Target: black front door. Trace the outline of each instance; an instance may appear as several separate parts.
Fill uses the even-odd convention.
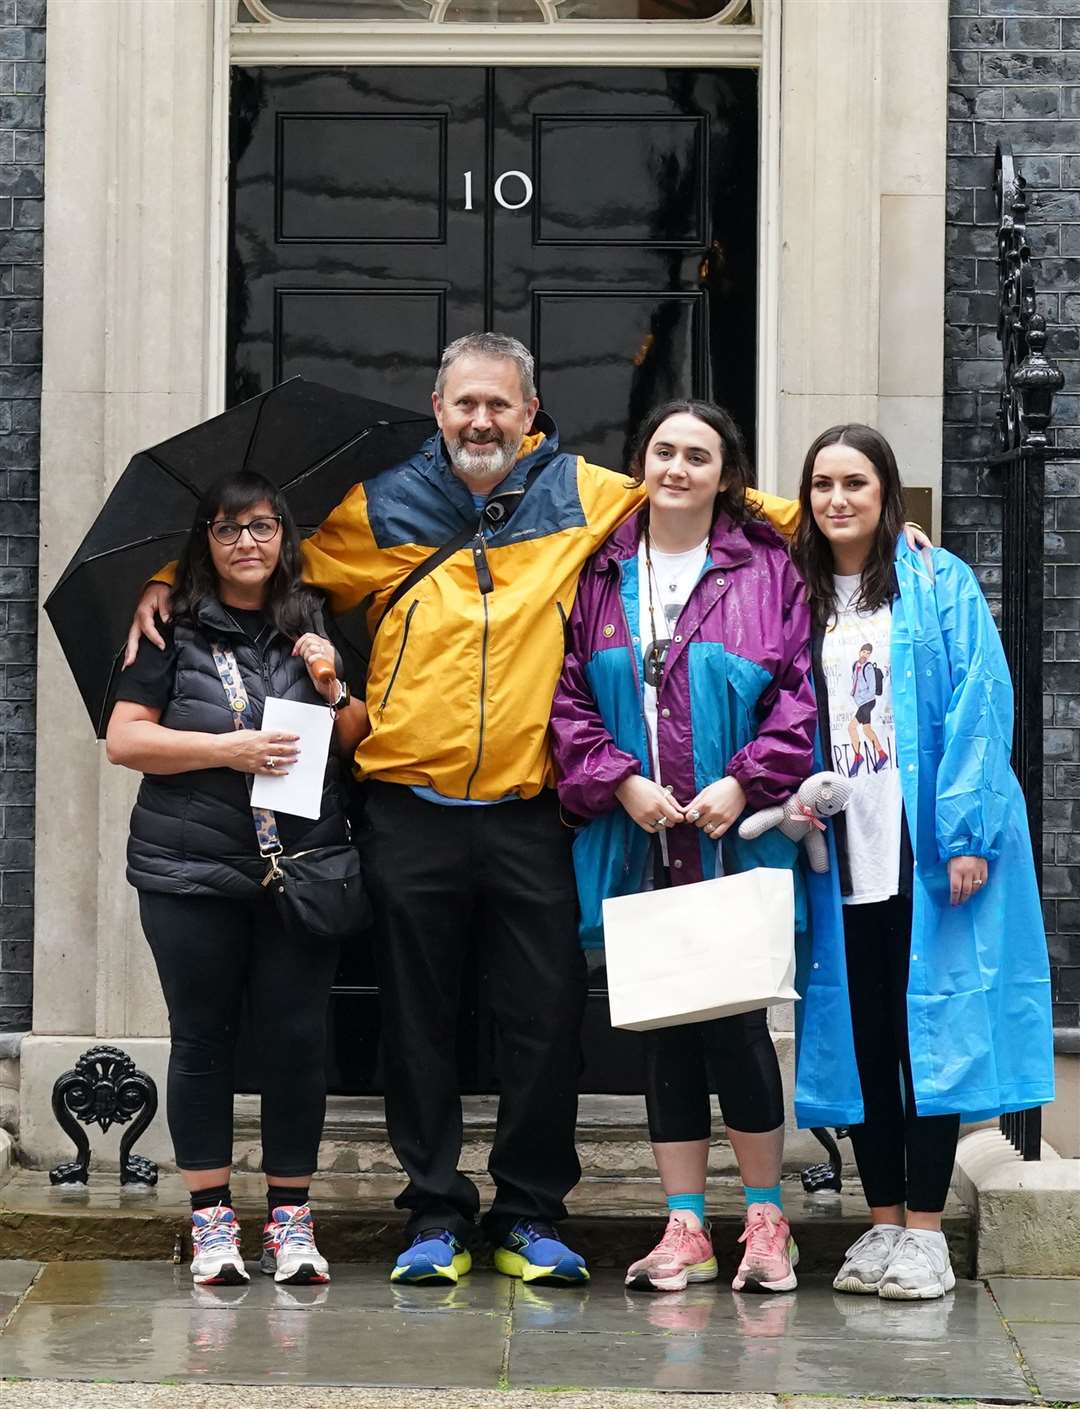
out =
[[[228,402],[235,403],[295,373],[404,406],[427,411],[435,366],[447,340],[485,327],[519,337],[535,351],[541,401],[559,425],[563,448],[622,469],[635,428],[653,405],[671,396],[711,397],[726,403],[753,442],[756,350],[757,77],[749,70],[394,68],[310,69],[268,67],[233,70]],[[346,1092],[377,1090],[377,997],[369,952],[361,946],[343,961],[332,1005],[331,1089]],[[592,970],[583,1090],[615,1092],[641,1089],[636,1040],[608,1027],[602,963]],[[493,1033],[475,982],[464,1008],[460,1047],[465,1089],[491,1090]]]

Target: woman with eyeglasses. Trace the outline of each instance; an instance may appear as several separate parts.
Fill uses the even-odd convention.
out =
[[[366,709],[337,678],[334,651],[322,628],[321,597],[301,583],[299,535],[285,500],[271,483],[255,473],[223,477],[202,496],[179,566],[163,651],[143,638],[135,662],[121,677],[106,736],[108,759],[144,774],[131,820],[127,875],[139,894],[141,921],[158,969],[171,1026],[166,1112],[178,1166],[191,1197],[194,1283],[205,1285],[247,1282],[231,1191],[234,1056],[242,1003],[249,1002],[260,1047],[263,1161],[268,1193],[260,1269],[282,1283],[326,1282],[328,1265],[317,1249],[307,1196],[324,1121],[326,1014],[338,946],[319,941],[303,947],[283,929],[269,895],[249,798],[251,779],[285,777],[298,758],[298,735],[261,728],[264,700],[272,696],[335,708],[335,742],[326,771],[319,819],[276,813],[281,845],[287,854],[348,839],[338,757],[349,757],[367,727]],[[247,705],[239,728],[219,669],[234,662]]]
[[[761,809],[787,799],[812,770],[815,706],[809,671],[810,620],[801,582],[780,535],[750,512],[746,499],[749,465],[740,432],[727,412],[709,403],[678,400],[654,410],[641,431],[630,472],[647,490],[648,503],[609,538],[583,571],[567,630],[567,655],[553,705],[552,726],[560,799],[584,823],[573,848],[585,947],[601,946],[603,899],[765,866],[795,867],[797,848],[775,830],[748,844],[734,827],[746,808]],[[764,1011],[644,1033],[648,1127],[669,1213],[659,1245],[626,1272],[627,1286],[646,1291],[675,1291],[719,1276],[705,1211],[711,1091],[716,1091],[745,1187],[744,1253],[732,1285],[737,1291],[784,1292],[796,1287],[794,1246],[780,1191],[784,1114],[781,1074]]]

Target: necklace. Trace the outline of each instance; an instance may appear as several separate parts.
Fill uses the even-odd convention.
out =
[[[265,621],[262,627],[254,637],[240,624],[227,607],[222,604],[224,610],[229,618],[237,629],[258,647],[260,641],[265,633],[268,629],[269,623]]]
[[[653,589],[654,573],[651,555],[651,541],[647,524],[644,530],[644,541],[651,642],[645,654],[643,663],[646,682],[659,691],[669,642],[658,642],[655,618]]]

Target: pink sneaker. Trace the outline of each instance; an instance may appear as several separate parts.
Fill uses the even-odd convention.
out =
[[[647,1291],[683,1291],[688,1283],[711,1281],[718,1277],[718,1269],[707,1225],[697,1231],[691,1228],[682,1220],[672,1214],[660,1242],[648,1255],[631,1265],[627,1272],[625,1281],[628,1288]]]
[[[747,1208],[744,1232],[739,1239],[746,1247],[732,1286],[733,1290],[763,1293],[791,1291],[797,1287],[797,1280],[793,1269],[798,1260],[798,1249],[791,1235],[789,1222],[781,1210],[771,1203],[754,1203]]]

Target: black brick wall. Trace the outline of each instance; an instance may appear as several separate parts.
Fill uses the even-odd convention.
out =
[[[1054,975],[1055,1024],[1080,1027],[1080,0],[951,0],[946,253],[946,328],[943,527],[945,544],[972,562],[993,605],[1000,596],[1000,484],[980,462],[988,450],[1001,373],[997,338],[996,210],[991,189],[994,143],[1007,138],[1030,188],[1028,230],[1041,309],[1048,319],[1048,350],[1065,372],[1066,387],[1055,403],[1055,444],[1078,449],[1078,461],[1053,464],[1047,471],[1044,740],[1045,758],[1044,906]]]
[[[0,1031],[22,1030],[31,1026],[34,797],[34,719],[38,521],[39,409],[41,375],[45,0],[0,0]]]

